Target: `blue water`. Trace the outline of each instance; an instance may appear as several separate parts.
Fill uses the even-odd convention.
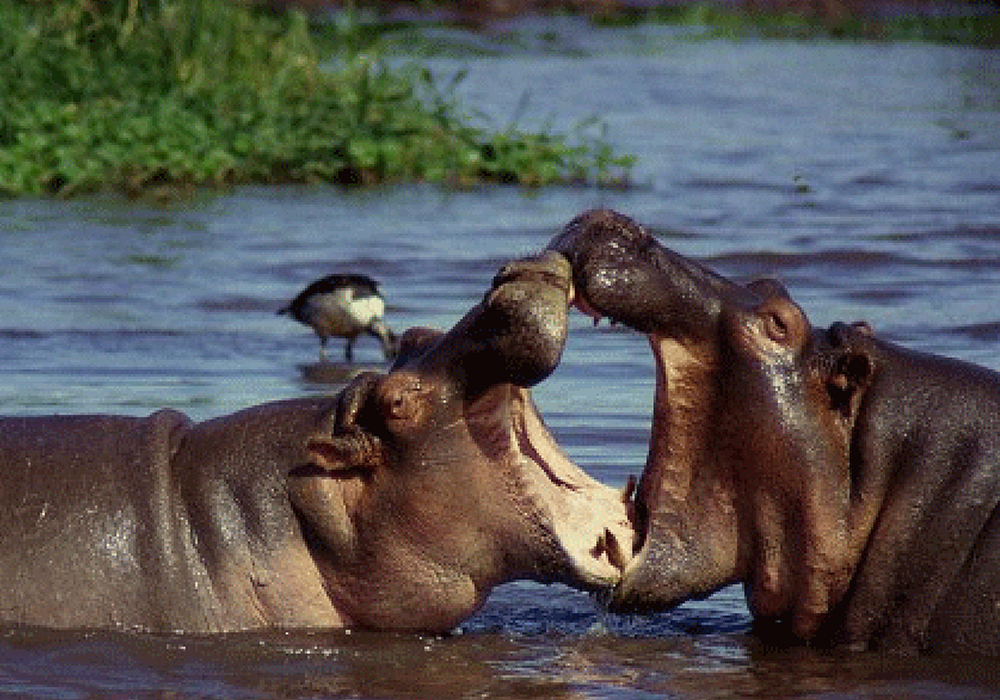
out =
[[[347,192],[322,187],[248,188],[156,207],[107,195],[73,201],[0,201],[0,414],[107,412],[140,415],[168,405],[202,420],[264,401],[338,389],[313,371],[319,346],[309,330],[273,313],[311,280],[334,271],[363,271],[382,281],[392,327],[449,326],[480,298],[502,261],[537,250],[574,215],[595,205],[616,207],[655,230],[667,245],[739,280],[767,274],[782,279],[816,325],[863,318],[894,341],[1000,368],[1000,53],[976,49],[892,44],[696,40],[665,29],[594,30],[570,19],[468,38],[478,49],[431,61],[442,78],[467,69],[457,96],[491,121],[567,131],[595,114],[606,123],[605,139],[638,157],[634,189],[555,188],[532,192],[495,186],[457,193],[420,185]],[[739,588],[655,616],[622,618],[604,614],[587,596],[562,587],[512,583],[495,592],[483,610],[449,638],[333,633],[251,634],[204,638],[8,629],[0,633],[0,696],[43,698],[454,698],[479,697],[654,698],[982,698],[1000,696],[1000,665],[968,659],[915,659],[763,649],[748,633],[749,620]],[[547,422],[574,460],[605,482],[619,487],[644,464],[652,394],[652,363],[643,338],[575,317],[563,364],[535,393]],[[362,341],[356,351],[365,366],[380,364],[378,343]]]

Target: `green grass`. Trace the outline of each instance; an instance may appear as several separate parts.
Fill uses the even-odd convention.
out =
[[[971,45],[996,46],[1000,41],[1000,13],[983,11],[982,6],[969,1],[966,9],[957,0],[944,13],[932,14],[917,6],[896,16],[882,19],[846,10],[840,13],[823,14],[812,3],[794,3],[783,8],[763,2],[758,10],[745,5],[729,5],[706,0],[697,0],[689,3],[621,13],[601,18],[602,25],[625,26],[649,22],[705,28],[707,38],[741,39],[751,37],[804,39],[823,38],[853,40],[914,41]]]
[[[933,0],[923,3],[901,4],[884,16],[878,15],[879,3],[826,2],[820,3],[810,0],[741,0],[735,3],[717,0],[689,0],[681,2],[607,4],[599,1],[553,2],[536,0],[525,3],[530,10],[542,14],[577,13],[587,15],[596,26],[625,27],[649,23],[658,23],[700,28],[699,38],[743,39],[752,37],[802,39],[825,38],[829,39],[907,41],[987,46],[1000,45],[1000,14],[991,0]],[[461,0],[396,0],[390,4],[411,5],[418,9],[436,8],[453,11],[464,4]],[[364,8],[370,17],[377,16],[376,8],[387,3],[357,0],[356,5]],[[366,28],[369,39],[383,31],[386,24],[371,21]]]
[[[222,0],[40,0],[0,2],[0,192],[8,196],[50,194],[63,196],[109,188],[135,195],[175,196],[190,188],[248,183],[317,182],[357,185],[394,181],[429,181],[462,187],[490,181],[534,186],[570,182],[626,182],[632,158],[614,153],[602,139],[598,126],[588,122],[570,136],[473,126],[454,96],[458,78],[442,82],[421,66],[394,67],[353,40],[349,30],[331,46],[325,38],[323,48],[335,55],[334,68],[326,66],[302,14],[268,15]]]

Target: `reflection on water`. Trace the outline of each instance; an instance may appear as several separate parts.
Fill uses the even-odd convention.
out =
[[[443,638],[356,632],[240,634],[223,637],[156,637],[109,633],[69,633],[13,629],[0,638],[0,693],[7,697],[252,698],[436,698],[441,700],[488,697],[597,698],[881,698],[979,700],[996,697],[995,684],[1000,665],[994,660],[916,659],[884,655],[818,652],[810,649],[768,650],[746,635],[694,635],[666,634],[651,639],[604,633],[524,637],[499,633],[461,634]]]
[[[159,208],[103,197],[71,202],[0,202],[0,413],[110,412],[140,415],[170,405],[200,420],[272,399],[335,390],[357,370],[384,367],[377,342],[358,342],[359,368],[317,363],[313,333],[273,314],[306,283],[331,272],[361,271],[380,280],[392,327],[448,327],[479,299],[502,261],[537,250],[574,215],[591,206],[614,206],[652,227],[668,245],[738,279],[769,274],[782,279],[816,324],[865,318],[881,333],[910,345],[1000,368],[998,293],[1000,286],[1000,54],[961,48],[865,44],[678,41],[654,28],[601,33],[573,24],[572,52],[434,61],[442,73],[468,68],[462,99],[503,124],[519,111],[528,125],[552,118],[556,130],[597,113],[607,121],[610,141],[641,157],[634,191],[556,190],[529,193],[497,187],[455,194],[420,186],[349,192],[305,188],[247,189]],[[0,696],[41,698],[132,697],[225,698],[280,697],[979,698],[997,695],[997,664],[964,659],[915,659],[763,649],[748,635],[749,619],[737,587],[658,616],[605,616],[587,596],[562,588],[516,583],[497,590],[480,613],[449,638],[359,634],[276,634],[202,638],[63,633],[9,628],[0,638]],[[652,396],[652,362],[643,338],[575,316],[563,363],[534,393],[546,420],[570,455],[598,478],[619,487],[644,464]]]

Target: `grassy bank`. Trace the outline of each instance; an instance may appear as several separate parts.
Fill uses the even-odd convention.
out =
[[[625,177],[631,162],[583,132],[568,136],[474,127],[453,98],[454,82],[440,83],[425,69],[392,67],[371,54],[350,50],[349,36],[338,49],[335,70],[321,68],[321,58],[302,14],[267,15],[223,0],[40,0],[0,3],[0,192],[6,195],[47,194],[63,195],[112,188],[135,194],[175,195],[187,188],[209,185],[322,181],[347,185],[402,180],[431,181],[466,187],[481,182],[506,182],[530,185],[583,181],[618,181]]]
[[[725,38],[763,37],[802,39],[823,38],[853,40],[904,41],[990,46],[1000,44],[1000,13],[982,3],[969,2],[937,3],[930,2],[908,5],[901,1],[898,5],[882,7],[877,1],[869,2],[801,2],[781,0],[748,0],[731,4],[702,1],[606,16],[600,21],[613,24],[634,24],[651,22],[707,28],[711,36]]]
[[[498,19],[505,19],[522,14],[576,13],[584,15],[597,25],[622,26],[656,23],[696,27],[706,30],[705,37],[738,39],[750,37],[906,41],[992,46],[1000,45],[1000,12],[995,1],[984,0],[650,0],[639,2],[632,0],[417,0],[358,0],[357,4],[387,15],[402,8],[414,8],[417,14],[431,10],[453,21],[472,26],[485,26]],[[269,0],[275,6],[300,5],[318,10],[342,4],[341,0]]]

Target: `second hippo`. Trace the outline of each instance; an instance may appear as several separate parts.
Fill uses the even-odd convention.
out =
[[[550,245],[571,260],[581,309],[621,321],[647,334],[656,362],[656,392],[649,456],[635,499],[640,532],[636,557],[628,564],[611,603],[617,611],[663,609],[738,582],[744,582],[758,632],[773,640],[797,640],[859,648],[1000,654],[1000,375],[983,367],[907,349],[877,338],[864,322],[816,329],[779,283],[764,280],[741,286],[664,248],[638,224],[614,211],[591,211],[574,220]]]

